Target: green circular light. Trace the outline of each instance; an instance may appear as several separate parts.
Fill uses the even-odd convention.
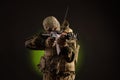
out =
[[[38,73],[36,74],[41,75],[42,74],[38,68],[38,66],[37,66],[40,62],[41,55],[42,57],[44,55],[44,51],[42,50],[30,50],[30,60],[31,58],[30,63],[31,66],[30,66],[33,70],[33,72]]]

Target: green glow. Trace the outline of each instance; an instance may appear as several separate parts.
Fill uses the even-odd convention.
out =
[[[32,68],[35,73],[36,71],[36,73],[41,75],[41,72],[39,70],[37,66],[39,64],[41,56],[45,55],[44,54],[44,51],[42,50],[30,50],[30,55],[31,61],[30,59],[31,63],[30,61],[31,65],[31,69]]]

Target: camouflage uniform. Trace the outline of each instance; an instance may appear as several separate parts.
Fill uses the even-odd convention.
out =
[[[30,39],[25,42],[25,46],[28,48],[33,49],[45,50],[45,52],[44,56],[41,57],[40,64],[39,63],[38,67],[43,73],[43,80],[74,80],[75,78],[75,62],[77,62],[78,53],[79,49],[79,45],[77,45],[76,40],[77,39],[66,39],[65,35],[67,34],[65,33],[69,33],[70,29],[68,31],[67,29],[69,28],[65,29],[64,30],[62,34],[59,35],[61,36],[57,39],[56,43],[59,44],[60,51],[59,56],[57,53],[56,44],[53,43],[55,43],[55,39],[50,37],[41,35],[42,34],[33,37],[33,38]],[[45,18],[43,22],[43,25],[46,32],[44,32],[48,34],[52,31],[60,31],[60,25],[56,18],[52,16],[48,16],[50,17]],[[65,31],[67,30],[68,32]]]

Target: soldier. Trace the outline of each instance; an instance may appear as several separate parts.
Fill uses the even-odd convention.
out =
[[[25,47],[29,48],[30,49],[34,49],[45,50],[44,56],[41,57],[40,64],[39,63],[38,67],[43,73],[43,80],[74,80],[75,78],[75,62],[77,62],[78,53],[79,49],[79,45],[76,44],[77,40],[74,34],[73,33],[72,29],[69,28],[69,25],[64,25],[64,29],[63,26],[61,32],[60,31],[60,24],[57,19],[53,16],[48,16],[50,17],[46,17],[43,21],[43,25],[45,30],[45,33],[34,36],[30,39],[26,41],[25,42]],[[73,35],[68,35],[71,34]]]
[[[75,65],[77,62],[78,54],[80,46],[78,45],[76,35],[74,35],[73,30],[69,27],[69,23],[65,20],[63,23],[62,27],[63,29],[62,28],[63,33],[62,31],[60,38],[58,39],[58,43],[60,47],[61,53],[60,51],[59,60],[60,60],[59,63],[59,70],[58,74],[56,78],[56,80],[74,80],[75,78]]]
[[[47,36],[43,36],[45,35],[40,34],[41,35],[33,36],[33,38],[28,40],[25,42],[25,46],[30,49],[35,49],[33,50],[37,49],[41,50],[45,50],[45,52],[44,56],[42,56],[40,61],[41,61],[39,65],[38,66],[43,73],[43,80],[55,80],[54,77],[53,73],[51,73],[49,68],[51,59],[52,59],[52,57],[56,55],[56,50],[54,46],[53,47],[54,39],[54,38]],[[57,31],[56,32],[60,30],[60,25],[58,21],[55,17],[51,16],[48,17],[47,17],[43,20],[43,24],[45,31],[45,33],[43,34],[49,34],[53,31]]]

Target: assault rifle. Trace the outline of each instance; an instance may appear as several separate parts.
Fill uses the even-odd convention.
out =
[[[43,37],[50,37],[56,39],[58,39],[60,36],[61,32],[53,31],[51,33],[47,34],[42,34]],[[68,40],[72,39],[76,39],[77,34],[76,36],[74,33],[70,32],[71,33],[66,33],[68,34],[64,35],[66,37],[64,38]]]

